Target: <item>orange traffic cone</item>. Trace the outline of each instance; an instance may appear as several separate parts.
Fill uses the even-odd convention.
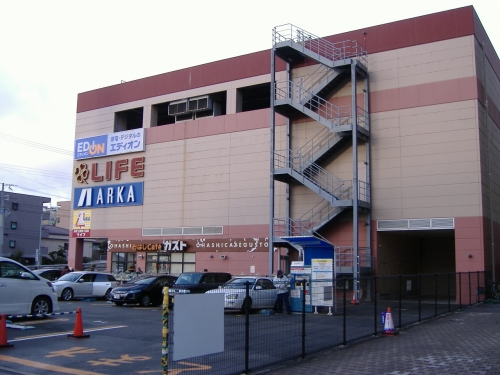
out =
[[[7,340],[7,334],[6,319],[6,315],[2,314],[0,318],[0,348],[4,348],[13,347],[13,345],[8,343]]]
[[[83,332],[83,328],[81,312],[80,306],[77,310],[76,315],[77,313],[76,317],[74,329],[74,333],[72,335],[68,335],[68,337],[73,338],[87,338],[91,335],[84,334]]]
[[[351,303],[351,304],[356,305],[360,303],[358,302],[356,294],[357,294],[355,290],[353,293],[353,297]]]
[[[393,336],[398,334],[400,332],[395,331],[392,316],[391,309],[389,306],[385,316],[384,332],[381,334],[384,336]]]

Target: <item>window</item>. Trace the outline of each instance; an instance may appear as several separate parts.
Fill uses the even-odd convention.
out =
[[[15,248],[16,244],[16,241],[14,240],[10,240],[9,243],[9,248]]]
[[[17,222],[13,221],[11,221],[11,223],[10,228],[13,229],[17,229]]]
[[[118,132],[130,130],[143,128],[143,107],[139,107],[141,108],[137,108],[115,113],[115,132]]]
[[[270,108],[270,83],[263,84],[245,87],[240,88],[237,92],[237,112],[243,112],[256,110],[261,109]]]
[[[13,202],[11,208],[11,209],[15,211],[18,210],[18,204],[17,202]]]

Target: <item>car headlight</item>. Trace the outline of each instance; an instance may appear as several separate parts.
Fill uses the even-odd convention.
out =
[[[141,292],[141,290],[133,290],[129,291],[129,293],[134,294]]]
[[[230,294],[226,294],[226,299],[231,300],[236,300],[238,298],[238,294],[236,293],[232,293]]]

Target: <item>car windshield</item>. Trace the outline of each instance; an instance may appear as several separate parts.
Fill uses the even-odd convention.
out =
[[[174,284],[179,285],[192,285],[199,284],[203,274],[181,274]]]
[[[252,288],[253,284],[256,282],[256,278],[247,277],[249,278],[238,278],[232,279],[225,284],[224,283],[224,288],[237,289],[244,289],[245,287],[245,283],[249,281],[249,288]]]
[[[73,282],[77,280],[81,275],[81,273],[75,272],[71,272],[73,273],[68,273],[62,276],[57,280],[60,281],[73,281]]]
[[[125,284],[133,284],[148,285],[152,283],[156,278],[157,277],[146,277],[142,278],[134,279],[134,280],[127,283]]]

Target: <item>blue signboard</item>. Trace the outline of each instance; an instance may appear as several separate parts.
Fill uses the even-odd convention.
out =
[[[86,208],[99,208],[125,206],[139,205],[143,205],[143,190],[144,192],[143,182],[136,183],[130,183],[81,188],[75,188],[74,191],[73,209]]]
[[[136,130],[131,130],[75,140],[74,157],[75,160],[85,159],[120,154],[137,152],[145,150],[144,134],[144,129],[134,129]]]

